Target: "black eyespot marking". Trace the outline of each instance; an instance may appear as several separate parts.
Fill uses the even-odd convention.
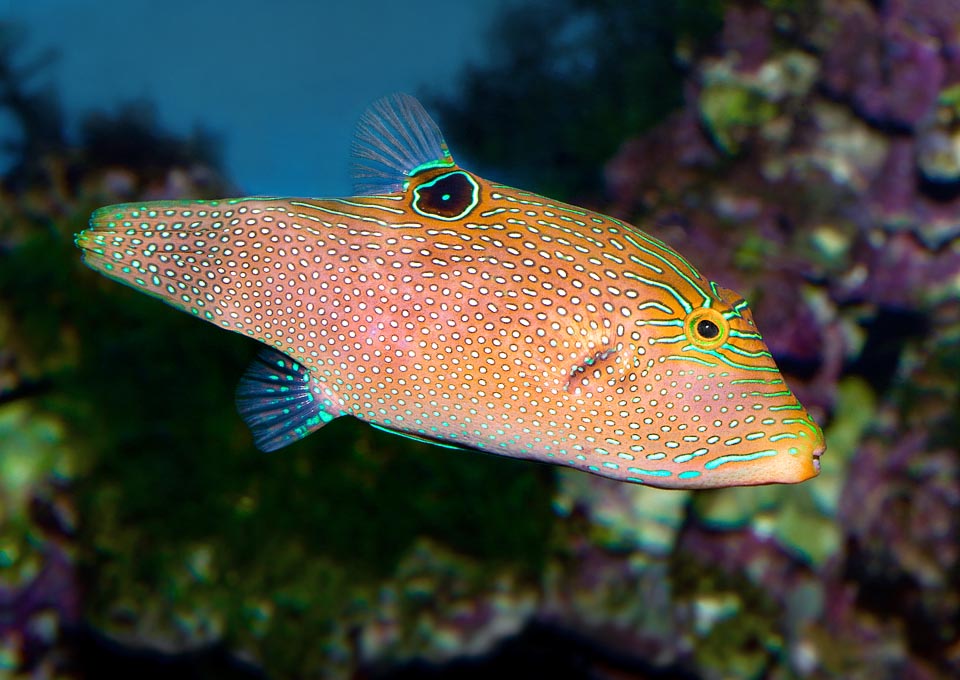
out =
[[[719,336],[720,330],[716,324],[707,319],[702,319],[697,323],[696,330],[702,339],[711,340]]]
[[[463,171],[454,171],[440,176],[415,188],[412,206],[416,212],[422,215],[444,220],[458,220],[467,215],[479,203],[479,188],[474,179]]]

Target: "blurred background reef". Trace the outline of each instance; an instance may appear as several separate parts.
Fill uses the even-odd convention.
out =
[[[12,25],[0,26],[0,107],[19,132],[5,142],[8,165],[0,189],[0,677],[363,678],[478,678],[511,669],[549,678],[960,678],[960,5],[950,0],[542,1],[510,4],[491,31],[490,58],[464,70],[457,92],[421,91],[458,158],[480,174],[625,218],[678,248],[710,278],[744,294],[790,385],[828,432],[822,475],[806,484],[693,493],[650,490],[568,470],[420,445],[344,418],[277,455],[258,454],[234,407],[233,390],[257,346],[107,280],[82,266],[72,240],[95,207],[121,201],[242,195],[218,160],[225,141],[202,129],[183,138],[163,131],[145,102],[67,122],[55,94],[37,85],[50,60]]]

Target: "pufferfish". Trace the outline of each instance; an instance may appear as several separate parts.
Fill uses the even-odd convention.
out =
[[[300,439],[342,415],[350,415],[388,431],[458,449],[469,449],[562,465],[620,480],[667,488],[701,488],[799,482],[818,475],[824,435],[786,385],[742,297],[710,281],[671,247],[624,221],[481,178],[456,164],[440,131],[416,99],[400,94],[379,99],[360,117],[352,147],[356,196],[324,199],[257,197],[217,200],[174,200],[121,204],[98,209],[76,241],[89,267],[225,329],[253,337],[267,345],[238,384],[237,405],[261,450],[272,451]]]

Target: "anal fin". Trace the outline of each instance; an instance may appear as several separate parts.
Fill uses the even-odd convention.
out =
[[[373,423],[368,423],[374,428],[381,431],[406,438],[410,440],[455,450],[465,450],[466,446],[433,438],[404,431]]]
[[[333,402],[325,396],[322,385],[310,374],[309,370],[285,354],[269,348],[262,351],[240,380],[236,393],[238,411],[252,432],[257,448],[267,452],[273,451],[301,439],[336,418],[340,413],[332,413]]]

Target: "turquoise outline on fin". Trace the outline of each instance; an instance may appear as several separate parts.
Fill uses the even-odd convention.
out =
[[[354,190],[357,195],[386,194],[402,192],[412,175],[429,167],[447,167],[455,164],[438,127],[416,98],[399,92],[376,100],[364,113],[358,122],[351,148],[352,161],[351,172],[354,179]]]

